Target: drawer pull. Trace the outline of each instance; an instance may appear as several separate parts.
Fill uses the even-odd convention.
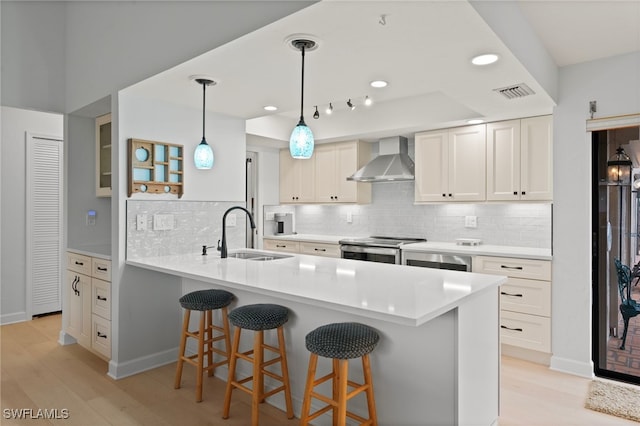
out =
[[[85,265],[84,264],[83,262],[75,261],[75,264],[81,266]]]
[[[107,301],[107,298],[105,297],[103,297],[99,295],[97,296],[97,300],[103,301]]]
[[[502,295],[514,297],[523,297],[523,294],[514,294],[503,292],[499,293]]]
[[[314,248],[315,251],[324,252],[326,252],[326,249],[320,248]]]
[[[276,247],[279,248],[285,248],[288,246],[284,245],[280,245],[276,244]]]
[[[499,326],[503,329],[505,329],[515,331],[521,332],[524,330],[521,328],[511,328],[503,325]]]
[[[106,267],[102,267],[98,266],[97,269],[98,271],[107,272],[108,269]]]
[[[504,269],[519,270],[523,270],[523,267],[521,266],[513,266],[501,265],[501,268]]]
[[[107,339],[107,335],[102,333],[98,331],[97,333],[97,337]]]
[[[80,278],[76,275],[72,283],[72,288],[76,296],[80,296],[80,292],[77,287],[78,282],[79,284]]]

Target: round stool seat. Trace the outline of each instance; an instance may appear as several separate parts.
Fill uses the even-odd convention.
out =
[[[288,309],[283,306],[272,304],[253,304],[239,307],[233,310],[229,315],[229,320],[234,326],[255,331],[273,329],[280,327],[288,321]]]
[[[200,290],[188,293],[179,299],[181,306],[185,309],[201,311],[205,311],[219,309],[227,306],[232,302],[234,295],[228,291],[216,289],[209,289],[205,290]]]
[[[373,351],[379,340],[379,335],[373,328],[363,324],[350,322],[329,324],[319,327],[307,334],[305,340],[307,349],[311,352],[326,358],[339,359],[345,359],[358,358]]]

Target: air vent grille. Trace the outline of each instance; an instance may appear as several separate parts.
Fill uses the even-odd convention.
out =
[[[531,95],[536,93],[524,83],[519,84],[502,88],[494,89],[494,91],[498,92],[508,99],[513,99],[520,98]]]

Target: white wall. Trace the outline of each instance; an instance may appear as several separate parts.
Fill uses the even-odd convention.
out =
[[[589,101],[596,100],[599,108],[595,118],[640,112],[640,52],[561,68],[559,90],[560,98],[554,113],[554,200],[553,247],[554,251],[552,297],[552,347],[554,353],[551,362],[552,368],[590,377],[593,370],[591,352],[591,218],[591,140],[585,129],[589,117],[588,109]]]
[[[1,111],[2,120],[1,133],[1,199],[2,211],[0,233],[1,237],[0,306],[0,324],[26,320],[26,229],[26,139],[25,132],[56,137],[63,139],[63,115],[17,109],[2,106]]]

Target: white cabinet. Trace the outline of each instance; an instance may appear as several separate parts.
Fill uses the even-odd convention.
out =
[[[500,329],[501,343],[522,349],[535,351],[546,354],[551,354],[551,261],[481,256],[476,256],[473,260],[473,272],[509,276],[507,283],[500,287]]]
[[[312,255],[337,258],[341,258],[341,253],[339,244],[294,241],[279,239],[271,239],[265,238],[263,241],[263,246],[265,250],[277,251]]]
[[[552,150],[552,116],[542,116],[516,120],[512,120],[487,124],[487,200],[506,201],[522,200],[551,201],[553,197]]]
[[[67,321],[65,325],[65,332],[75,338],[80,345],[97,353],[107,359],[111,359],[111,261],[83,255],[72,252],[67,252],[67,301],[65,309],[68,310]]]
[[[280,187],[280,203],[310,203],[315,201],[315,155],[308,159],[295,159],[291,157],[288,149],[284,149],[280,151],[279,171]]]
[[[415,135],[415,202],[480,201],[486,200],[485,189],[486,164],[485,160],[486,132],[486,125],[477,125],[419,133]]]
[[[112,192],[111,185],[112,176],[111,161],[111,114],[107,114],[96,118],[95,123],[95,141],[96,157],[95,161],[96,179],[96,197],[110,197]]]
[[[371,155],[370,144],[358,141],[318,145],[315,152],[315,201],[321,203],[369,203],[371,199],[371,185],[367,183],[347,181],[347,177],[351,175],[369,161]]]

